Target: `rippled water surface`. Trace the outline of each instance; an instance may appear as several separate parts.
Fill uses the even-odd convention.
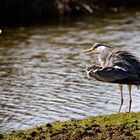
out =
[[[115,113],[118,111],[120,100],[120,96],[114,84],[109,84],[87,79],[85,71],[85,66],[93,63],[97,63],[97,56],[80,54],[81,51],[90,47],[92,43],[101,42],[121,48],[123,47],[133,51],[140,58],[140,13],[136,12],[131,14],[126,13],[104,16],[97,18],[80,19],[74,22],[57,25],[25,27],[16,27],[3,28],[3,32],[0,36],[0,131],[10,131],[14,129],[21,129],[30,128],[39,124],[44,124],[53,121],[62,120],[66,120],[74,118],[82,118],[93,115]],[[132,111],[140,111],[140,92],[134,87],[132,92],[133,94],[133,98]],[[125,102],[122,111],[128,111],[128,97],[127,88],[124,88]]]

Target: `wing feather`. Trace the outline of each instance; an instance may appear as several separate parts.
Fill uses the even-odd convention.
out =
[[[100,81],[107,82],[115,83],[126,84],[131,84],[136,85],[140,84],[140,76],[138,74],[129,72],[129,71],[127,72],[122,69],[120,69],[112,67],[107,67],[109,68],[95,69],[91,69],[88,73],[89,76],[96,79]]]
[[[87,71],[88,76],[96,79],[100,81],[107,82],[115,83],[126,84],[139,85],[140,83],[140,63],[138,59],[130,53],[126,51],[113,51],[115,52],[111,52],[106,59],[104,67],[96,67],[94,64],[94,67],[90,67]]]

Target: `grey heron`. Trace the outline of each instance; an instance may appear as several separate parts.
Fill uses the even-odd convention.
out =
[[[97,80],[105,82],[114,83],[118,84],[118,87],[121,94],[121,101],[119,111],[120,113],[123,103],[123,84],[124,84],[128,85],[129,97],[129,113],[131,110],[131,106],[132,100],[131,93],[132,85],[136,85],[138,88],[140,85],[140,62],[134,55],[127,51],[119,50],[112,50],[114,49],[110,46],[104,45],[99,43],[95,43],[90,49],[82,51],[84,52],[82,53],[91,53],[98,54],[99,65],[97,65],[87,66],[86,70],[87,74],[88,77],[93,78]]]

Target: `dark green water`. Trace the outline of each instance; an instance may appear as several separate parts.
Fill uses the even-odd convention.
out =
[[[74,22],[58,25],[23,27],[16,27],[2,28],[3,32],[0,36],[0,131],[10,131],[14,129],[21,129],[30,128],[39,124],[43,124],[51,121],[64,120],[75,118],[82,118],[93,115],[117,113],[120,102],[120,96],[114,84],[109,84],[87,79],[85,71],[85,66],[93,63],[97,63],[97,56],[79,54],[82,51],[90,47],[94,42],[101,42],[110,45],[122,48],[127,48],[139,57],[140,55],[140,15],[139,11],[134,13],[122,13],[111,15],[101,16],[97,18],[90,18],[80,19]],[[140,92],[133,86],[133,96],[132,111],[140,111]],[[128,111],[128,97],[127,88],[124,88],[125,102],[122,111]]]

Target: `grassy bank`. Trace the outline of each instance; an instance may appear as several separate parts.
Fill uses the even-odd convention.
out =
[[[120,113],[122,114],[106,115],[94,117],[90,117],[82,120],[74,120],[63,122],[57,122],[51,123],[28,130],[12,131],[14,132],[2,134],[0,135],[0,139],[5,140],[102,140],[106,139],[110,140],[114,139],[115,140],[121,140],[125,139],[130,140],[139,140],[140,138],[140,113]]]

